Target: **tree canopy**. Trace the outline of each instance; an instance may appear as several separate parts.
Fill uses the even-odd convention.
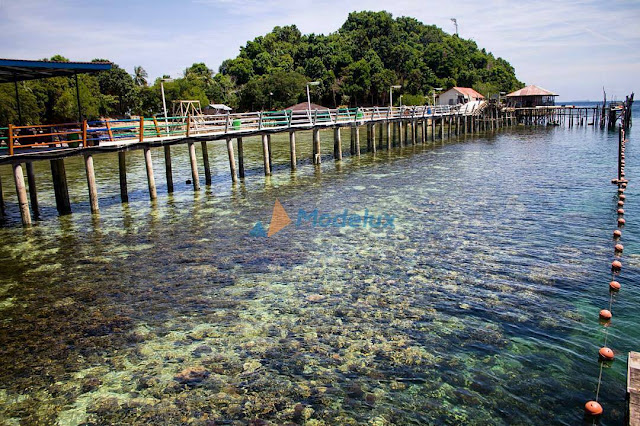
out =
[[[112,70],[93,75],[80,75],[78,79],[80,96],[84,116],[90,120],[102,117],[121,117],[133,114],[151,115],[162,113],[161,82],[164,87],[169,114],[173,100],[199,100],[204,107],[210,102],[226,104],[237,110],[280,109],[306,100],[306,82],[318,81],[319,85],[311,87],[312,101],[331,107],[342,106],[387,105],[390,85],[401,85],[394,96],[395,104],[402,93],[405,104],[428,102],[434,87],[447,89],[454,86],[472,87],[486,96],[503,91],[509,92],[523,87],[510,63],[478,47],[474,41],[448,34],[434,25],[427,25],[411,17],[394,18],[389,12],[352,12],[340,29],[332,34],[302,34],[295,25],[276,27],[270,32],[247,42],[237,57],[224,60],[216,73],[204,63],[196,63],[185,69],[182,76],[169,81],[158,78],[152,84],[143,66],[136,66],[131,74],[115,64]],[[78,119],[75,80],[65,77],[18,83],[23,124],[31,124],[73,121]],[[0,126],[10,123],[18,124],[14,84],[0,84]],[[50,59],[59,61],[67,59],[57,55]]]

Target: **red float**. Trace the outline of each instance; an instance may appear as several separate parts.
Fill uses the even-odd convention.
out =
[[[621,287],[620,283],[616,281],[611,281],[609,285],[610,289],[610,290],[615,291],[619,291]]]
[[[622,236],[622,232],[621,231],[616,229],[616,230],[613,231],[613,234],[614,238],[620,238]]]
[[[598,416],[602,414],[603,413],[603,409],[601,405],[598,402],[594,401],[588,401],[585,405],[585,412],[589,415],[594,416]]]
[[[602,309],[599,314],[600,319],[608,321],[609,320],[612,318],[612,314],[609,310],[605,309]]]
[[[599,351],[599,355],[602,360],[608,361],[612,361],[614,358],[614,353],[610,348],[606,347],[602,347]]]
[[[617,260],[616,260],[612,262],[611,267],[612,271],[620,271],[622,266],[621,262]]]

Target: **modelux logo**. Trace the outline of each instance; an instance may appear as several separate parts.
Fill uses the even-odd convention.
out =
[[[340,213],[335,214],[325,213],[320,214],[317,208],[308,212],[303,209],[299,209],[295,226],[299,227],[305,224],[322,227],[383,228],[394,229],[394,215],[390,215],[385,213],[376,216],[370,215],[367,209],[364,210],[364,214],[352,213],[350,214],[347,209]],[[280,202],[276,199],[273,210],[271,219],[268,230],[266,231],[261,221],[258,221],[251,230],[250,235],[257,237],[270,237],[292,223],[293,223],[286,211]]]

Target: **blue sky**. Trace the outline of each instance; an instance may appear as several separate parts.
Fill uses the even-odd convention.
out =
[[[387,10],[395,16],[411,16],[429,24],[434,24],[449,32],[455,31],[450,18],[458,18],[460,37],[473,39],[482,47],[510,61],[521,80],[528,84],[536,84],[560,94],[560,100],[601,99],[604,85],[609,96],[622,97],[637,88],[635,83],[640,72],[640,2],[611,0],[587,1],[540,0],[536,2],[488,0],[484,1],[376,0],[359,1],[337,0],[212,0],[154,1],[0,0],[0,57],[35,59],[61,54],[73,60],[90,60],[97,57],[111,59],[132,73],[134,65],[143,65],[152,79],[163,74],[178,75],[193,62],[204,62],[216,71],[223,59],[236,56],[239,48],[248,40],[267,32],[277,25],[296,24],[303,33],[329,33],[337,30],[350,12],[364,10]]]

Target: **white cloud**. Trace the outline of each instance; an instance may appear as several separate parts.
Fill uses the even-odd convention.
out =
[[[457,17],[461,37],[474,39],[479,45],[511,62],[521,80],[543,86],[560,93],[563,99],[598,97],[603,84],[627,92],[632,91],[640,53],[640,28],[636,24],[640,14],[640,5],[621,1],[563,1],[511,2],[500,0],[478,1],[462,0],[454,2],[398,0],[393,2],[374,0],[365,1],[303,0],[294,2],[271,0],[193,0],[189,2],[157,1],[131,4],[118,0],[108,4],[65,0],[47,2],[40,0],[0,1],[0,26],[3,30],[3,52],[0,57],[39,58],[59,53],[76,60],[89,60],[95,57],[108,57],[132,72],[134,65],[143,65],[152,77],[168,73],[176,75],[193,62],[203,61],[215,69],[224,59],[237,55],[239,49],[246,41],[269,31],[276,25],[296,24],[302,32],[328,33],[337,30],[352,10],[388,10],[396,16],[412,16],[426,23],[437,25],[449,32],[455,30],[449,18]]]

